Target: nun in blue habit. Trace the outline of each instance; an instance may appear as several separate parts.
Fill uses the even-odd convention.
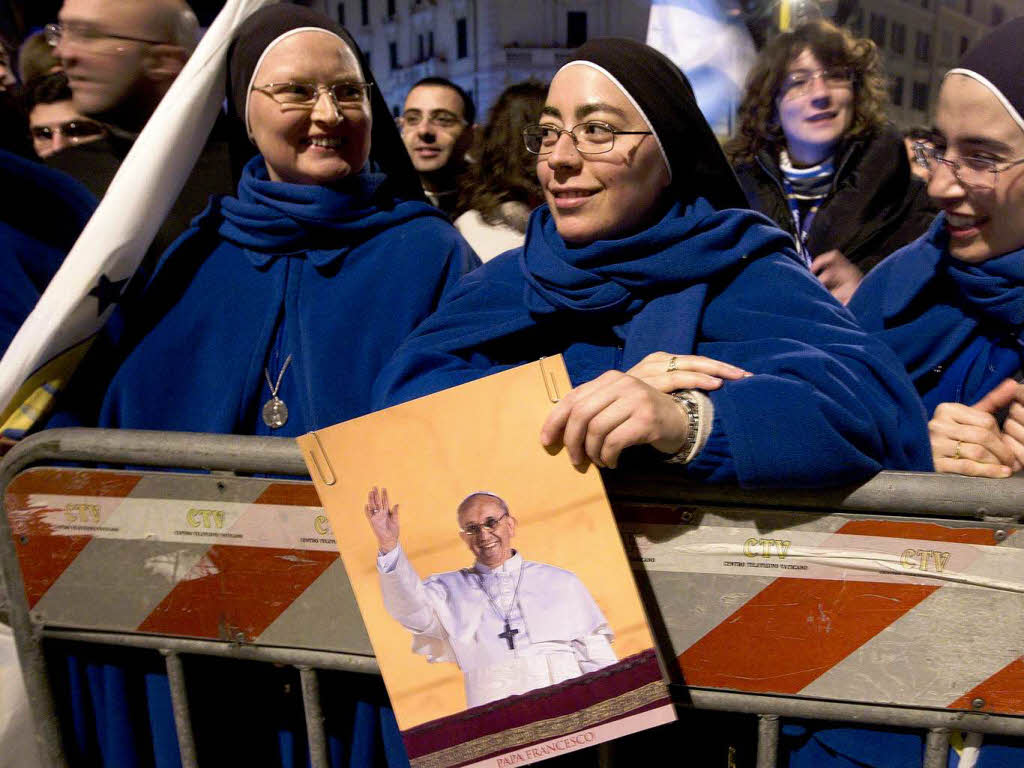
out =
[[[744,209],[745,199],[681,72],[666,58],[646,45],[620,38],[588,41],[554,77],[538,124],[525,129],[526,146],[538,156],[537,172],[547,201],[530,216],[525,246],[499,256],[464,278],[398,351],[374,385],[376,407],[399,403],[548,355],[563,353],[574,388],[551,412],[540,437],[549,446],[564,445],[573,461],[616,467],[624,447],[649,445],[634,457],[667,459],[696,480],[747,486],[820,486],[862,481],[883,468],[931,469],[923,409],[908,379],[892,352],[866,334],[797,259],[790,239],[765,217]]]
[[[1024,83],[1020,78],[1024,57],[1018,41],[1024,32],[1024,17],[999,27],[968,52],[959,67],[945,74],[935,110],[935,149],[919,153],[930,169],[929,194],[941,212],[925,235],[895,253],[880,265],[881,270],[858,289],[849,306],[864,325],[898,354],[923,398],[928,414],[933,457],[937,471],[996,478],[1007,477],[1024,467],[1024,390],[1018,385],[1024,366],[1024,191]]]
[[[51,426],[72,424],[292,437],[370,412],[371,382],[404,338],[433,311],[442,295],[479,261],[443,215],[423,201],[420,184],[363,54],[346,31],[323,15],[298,5],[280,4],[257,11],[239,28],[229,61],[229,102],[259,152],[245,167],[236,196],[215,198],[161,259],[139,299],[122,310],[119,320],[82,366]],[[240,662],[221,662],[191,680],[195,724],[200,764],[304,766],[308,755],[298,679],[294,670],[250,669]],[[158,670],[82,654],[68,656],[66,683],[75,726],[69,749],[76,764],[175,766],[179,763],[166,677]],[[341,675],[324,686],[332,766],[406,765],[407,759],[380,681]]]

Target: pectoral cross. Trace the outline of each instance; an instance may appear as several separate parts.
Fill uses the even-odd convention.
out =
[[[509,623],[506,619],[504,626],[504,632],[497,634],[498,637],[506,640],[509,650],[514,650],[514,636],[518,634],[520,630],[511,628]]]

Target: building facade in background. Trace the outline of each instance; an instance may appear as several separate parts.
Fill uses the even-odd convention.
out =
[[[397,116],[410,87],[424,76],[442,76],[454,81],[473,95],[478,108],[478,122],[484,122],[487,110],[506,86],[532,77],[546,84],[574,49],[591,37],[622,36],[643,41],[646,35],[650,0],[339,0],[317,0],[310,4],[342,22],[370,57],[370,64],[386,101]]]
[[[949,69],[956,67],[965,51],[987,32],[1007,20],[1024,14],[1024,0],[859,0],[858,7],[851,15],[847,24],[855,33],[873,39],[883,54],[891,95],[890,117],[895,123],[903,128],[930,124],[932,110],[942,78]]]
[[[645,41],[652,0],[312,0],[308,3],[345,24],[368,54],[380,88],[395,116],[399,113],[406,93],[423,76],[445,76],[472,93],[478,108],[478,122],[485,121],[486,112],[506,86],[532,77],[546,84],[575,48],[591,37],[620,36]],[[891,119],[902,128],[928,123],[942,75],[957,64],[968,47],[996,25],[1024,14],[1024,0],[858,0],[845,24],[857,34],[874,40],[882,52],[891,88]],[[814,4],[830,14],[836,0],[762,0],[761,5],[790,6],[794,23],[800,19],[800,6]],[[739,7],[738,0],[721,0],[724,4]],[[778,20],[778,9],[770,9]]]

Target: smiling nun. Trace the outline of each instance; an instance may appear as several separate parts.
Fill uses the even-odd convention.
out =
[[[548,446],[564,445],[574,463],[616,467],[623,449],[644,445],[639,461],[669,461],[694,479],[754,486],[816,486],[861,481],[883,468],[931,468],[923,411],[906,375],[890,351],[866,335],[797,258],[789,238],[764,217],[744,209],[744,196],[698,106],[686,78],[668,59],[646,45],[621,38],[588,41],[553,78],[539,123],[524,130],[525,146],[537,156],[537,170],[546,203],[532,213],[524,246],[496,258],[463,279],[385,367],[374,390],[377,406],[404,401],[550,355],[563,354],[574,388],[552,411],[539,437]]]

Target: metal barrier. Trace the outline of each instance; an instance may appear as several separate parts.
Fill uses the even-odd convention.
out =
[[[759,715],[757,768],[776,766],[780,716],[928,729],[924,768],[945,768],[949,729],[1024,737],[1024,690],[986,694],[1006,688],[1000,674],[1018,674],[1024,621],[1024,534],[1013,534],[1024,518],[1024,479],[985,480],[916,473],[883,473],[859,487],[825,491],[751,491],[690,485],[674,473],[611,473],[605,478],[664,657],[680,659],[670,667],[677,700],[684,706]],[[0,516],[0,565],[41,753],[47,766],[67,765],[41,645],[48,638],[155,649],[165,656],[183,765],[197,765],[181,654],[202,654],[293,665],[299,669],[312,766],[328,764],[317,669],[378,672],[332,537],[309,481],[238,477],[233,472],[306,477],[298,447],[289,439],[137,431],[76,429],[45,432],[17,444],[0,466],[5,515]],[[205,559],[214,549],[240,570],[259,570],[266,585],[274,585],[273,562],[301,563],[302,577],[291,576],[270,613],[248,596],[217,592],[216,618],[182,614],[183,590],[201,589],[211,572]],[[90,558],[109,568],[111,556],[133,598],[134,610],[82,611],[67,582],[100,577]],[[976,653],[978,668],[964,690],[953,691],[948,680],[922,679],[935,660]],[[918,626],[934,621],[935,612],[980,605],[957,624],[908,646]],[[52,461],[208,471],[202,475],[148,471],[38,467]],[[963,653],[960,629],[987,611],[999,611],[1001,624],[992,633],[973,626],[975,648]],[[760,619],[773,624],[757,641],[771,650],[751,667],[743,635]],[[802,631],[815,641],[812,661],[785,654],[787,638]],[[850,601],[852,593],[861,603],[832,602],[819,627],[802,599]],[[775,611],[783,603],[796,607],[787,615]],[[886,689],[871,678],[888,674]]]

